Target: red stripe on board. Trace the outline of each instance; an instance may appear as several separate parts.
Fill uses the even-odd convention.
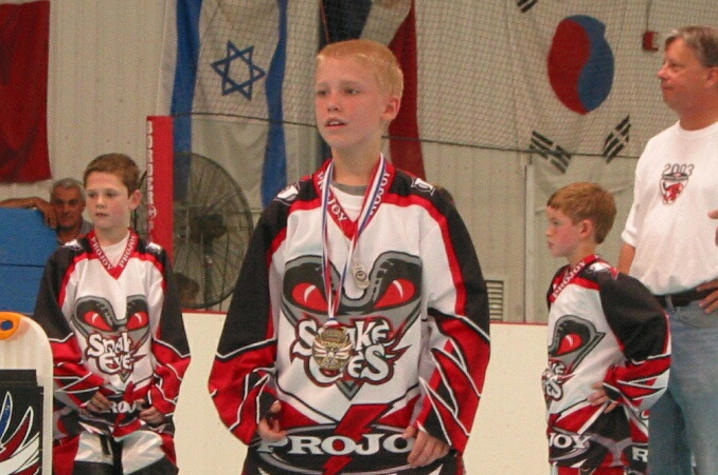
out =
[[[146,191],[148,226],[150,240],[162,246],[167,252],[171,260],[173,255],[173,147],[173,118],[168,116],[148,116],[147,121],[147,154]]]

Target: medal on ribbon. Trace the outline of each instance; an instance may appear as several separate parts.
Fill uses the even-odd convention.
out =
[[[601,258],[598,255],[594,254],[586,257],[572,268],[567,268],[559,277],[558,275],[552,284],[552,291],[549,297],[549,302],[554,302],[565,287],[571,283],[585,267],[592,264]]]
[[[349,361],[353,351],[352,343],[349,335],[343,327],[338,324],[325,324],[318,332],[315,338],[312,348],[312,355],[319,367],[325,370],[335,371],[339,371],[343,369]]]
[[[349,334],[336,318],[347,274],[351,274],[357,287],[364,290],[370,286],[369,274],[354,255],[361,234],[378,208],[389,181],[386,159],[382,155],[374,171],[371,186],[367,189],[357,223],[350,234],[350,243],[336,288],[332,285],[331,269],[329,258],[329,241],[328,226],[330,193],[330,183],[333,172],[333,161],[329,163],[320,182],[322,215],[322,272],[327,309],[327,321],[317,332],[312,348],[312,357],[321,369],[332,371],[340,371],[346,366],[353,355],[353,344]]]

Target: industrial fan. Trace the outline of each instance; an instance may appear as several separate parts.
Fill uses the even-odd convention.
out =
[[[175,184],[175,195],[173,205],[173,267],[179,290],[182,306],[187,308],[206,309],[221,303],[232,293],[253,229],[251,210],[239,185],[219,164],[204,156],[193,153],[177,153],[173,159],[183,168],[186,182]],[[147,239],[147,209],[144,203],[134,213],[133,224],[139,235]],[[142,190],[144,195],[146,183],[143,177]]]

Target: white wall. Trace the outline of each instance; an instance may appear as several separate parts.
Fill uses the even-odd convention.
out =
[[[545,440],[544,406],[540,385],[540,376],[546,361],[546,327],[542,325],[495,324],[491,325],[492,353],[483,395],[465,455],[467,474],[510,475],[541,475],[547,473],[547,446]],[[215,313],[194,314],[185,314],[185,322],[193,359],[182,384],[176,416],[176,448],[181,473],[191,475],[209,474],[216,475],[227,475],[239,473],[246,449],[238,439],[234,438],[220,421],[207,390],[207,379],[225,314]]]

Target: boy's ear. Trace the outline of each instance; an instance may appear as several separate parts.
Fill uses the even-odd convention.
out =
[[[589,238],[593,236],[595,229],[595,225],[593,221],[589,219],[584,219],[579,222],[579,236],[583,238]]]
[[[129,199],[129,205],[131,210],[135,210],[139,205],[141,203],[142,195],[142,194],[140,190],[136,190],[130,194]]]
[[[383,117],[387,123],[395,119],[398,114],[400,106],[400,99],[396,96],[392,95],[388,97]]]

